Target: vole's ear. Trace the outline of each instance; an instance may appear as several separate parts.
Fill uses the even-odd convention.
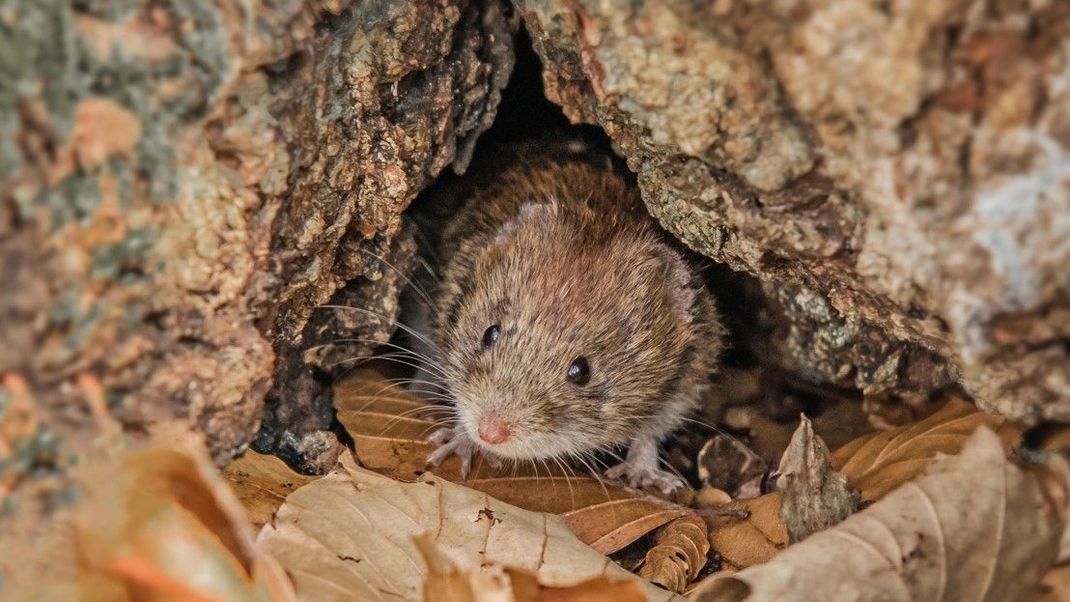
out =
[[[663,281],[663,288],[670,306],[679,318],[689,323],[692,318],[692,310],[697,294],[692,281],[692,272],[682,257],[673,249],[661,242],[656,242],[654,246],[654,254],[662,269]]]
[[[558,210],[558,204],[552,200],[544,202],[527,202],[521,206],[516,216],[501,226],[495,236],[494,244],[499,246],[511,241],[518,231],[524,224],[544,222],[554,216]]]

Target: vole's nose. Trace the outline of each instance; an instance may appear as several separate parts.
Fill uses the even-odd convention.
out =
[[[485,442],[491,444],[499,444],[508,440],[511,435],[511,425],[505,422],[494,419],[483,419],[478,426],[478,436]]]

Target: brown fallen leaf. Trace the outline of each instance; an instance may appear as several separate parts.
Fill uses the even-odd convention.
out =
[[[413,480],[426,470],[426,459],[434,449],[434,445],[426,441],[434,429],[432,418],[444,410],[429,406],[371,371],[361,371],[335,387],[334,404],[337,418],[353,439],[357,460],[366,468],[404,480]],[[435,469],[436,474],[451,480],[460,480],[458,458],[452,457]],[[471,478],[477,479],[490,472],[488,464],[477,458],[473,463]]]
[[[601,553],[608,555],[621,550],[644,535],[676,519],[693,514],[689,509],[654,498],[626,498],[590,505],[565,512],[561,516],[565,523],[579,539]]]
[[[705,566],[710,545],[705,522],[694,513],[673,520],[660,528],[653,535],[654,544],[646,554],[637,574],[673,592],[683,593],[691,582]]]
[[[803,414],[799,425],[782,457],[779,467],[778,489],[783,493],[779,515],[786,525],[791,543],[802,540],[811,534],[837,524],[849,516],[858,508],[859,494],[848,487],[846,477],[832,469],[829,451],[823,440],[814,434],[811,422]]]
[[[753,602],[795,600],[976,600],[999,601],[1036,598],[1040,580],[1054,559],[1064,527],[1061,512],[1051,506],[1051,498],[1033,473],[1021,470],[1007,460],[1001,439],[986,427],[971,436],[959,455],[939,459],[919,478],[834,527],[815,534],[784,551],[765,564],[753,566],[731,576],[717,576],[699,585],[693,600],[732,600]],[[1065,496],[1066,481],[1058,484]]]
[[[241,456],[230,463],[222,473],[248,514],[249,521],[257,528],[270,521],[278,507],[283,503],[288,494],[318,477],[300,474],[293,470],[277,457],[258,453],[248,450]]]
[[[252,530],[242,509],[200,444],[188,440],[182,444],[156,444],[127,456],[120,466],[105,470],[96,481],[102,485],[89,491],[89,497],[76,519],[76,543],[81,570],[80,585],[82,599],[133,600],[167,600],[286,601],[295,599],[289,580],[275,561],[254,545]]]
[[[560,465],[543,466],[533,464],[507,465],[497,470],[476,458],[469,479],[460,480],[458,459],[453,458],[433,470],[436,475],[488,494],[497,499],[532,511],[561,514],[565,522],[581,540],[604,554],[612,554],[671,521],[690,514],[696,518],[692,511],[682,506],[586,476],[570,474]],[[353,437],[357,458],[362,466],[399,479],[413,480],[425,471],[424,461],[435,447],[425,440],[433,425],[426,404],[391,385],[375,372],[363,372],[348,380],[336,389],[335,402],[338,419]]]
[[[424,602],[564,602],[572,601],[597,602],[645,602],[647,598],[640,583],[635,580],[624,580],[598,577],[570,586],[548,586],[539,582],[537,575],[524,571],[492,564],[485,564],[478,568],[465,571],[457,568],[435,545],[427,535],[415,538],[414,542],[429,571],[423,585]]]
[[[987,426],[999,433],[1007,449],[1011,448],[1022,432],[1021,428],[1001,417],[990,415],[980,411],[972,404],[959,398],[952,398],[944,407],[926,419],[911,425],[859,438],[838,449],[831,458],[836,469],[847,477],[850,485],[860,491],[863,503],[873,502],[921,473],[938,454],[957,454],[969,436],[981,426]]]
[[[1046,573],[1042,582],[1042,596],[1039,598],[1040,602],[1070,602],[1070,565],[1065,564],[1054,567]]]
[[[258,535],[257,543],[277,558],[292,576],[300,598],[321,601],[339,600],[420,599],[428,570],[413,539],[426,533],[447,558],[466,571],[490,562],[535,574],[539,584],[549,587],[569,586],[598,577],[638,580],[649,601],[681,599],[636,577],[578,540],[558,516],[524,510],[499,501],[483,493],[428,474],[409,484],[358,467],[348,456],[344,456],[337,470],[295,491]]]
[[[740,510],[741,517],[723,512],[707,520],[710,530],[710,539],[714,550],[720,555],[723,569],[738,570],[757,564],[767,562],[788,545],[789,539],[786,527],[779,515],[781,503],[781,492],[773,492],[759,497],[741,501],[730,504],[726,508]]]

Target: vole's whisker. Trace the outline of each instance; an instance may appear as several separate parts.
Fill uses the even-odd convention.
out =
[[[433,341],[410,326],[401,322],[397,319],[393,319],[378,312],[364,308],[341,305],[326,304],[317,306],[315,309],[323,309],[346,310],[361,312],[384,320],[399,328],[423,342],[433,349],[438,349]]]
[[[426,369],[426,367],[411,361],[405,361],[412,356],[388,353],[387,354],[354,356],[328,364],[325,368],[329,370],[339,366],[351,363],[354,367],[360,365],[380,360],[418,369]]]
[[[393,264],[381,256],[366,249],[361,249],[362,252],[378,260],[393,271],[426,301],[428,307],[434,309],[435,305],[429,293],[415,282],[407,275],[400,270]]]
[[[417,259],[418,265],[423,268],[429,277],[436,283],[440,281],[440,277],[434,270],[430,264],[427,260],[421,257]]]
[[[360,338],[342,338],[330,342],[324,343],[307,348],[307,351],[348,343],[352,343],[371,344],[377,347],[387,347],[401,353],[398,357],[410,356],[424,363],[421,365],[426,369],[435,369],[435,376],[441,376],[443,370],[441,365],[434,359],[426,355],[398,344],[387,342],[380,342],[374,339]],[[361,358],[366,357],[370,359],[391,354],[381,354],[379,355],[369,355],[355,356]]]
[[[419,437],[425,437],[431,433],[442,428],[454,428],[459,424],[459,420],[453,419],[440,419],[430,424],[419,432]]]
[[[735,439],[735,437],[720,427],[704,421],[688,417],[682,417],[682,421],[698,425],[706,428],[719,434],[721,434]]]
[[[571,477],[572,471],[567,467],[567,463],[563,462],[558,456],[552,456],[551,458],[558,466],[566,480],[570,493],[570,508],[575,509],[576,504],[574,488],[571,482]]]
[[[603,480],[599,471],[590,465],[585,457],[590,453],[581,451],[574,455],[590,472],[592,476],[600,485],[603,490],[607,502],[611,501],[612,497],[609,492],[608,488]]]
[[[413,377],[413,378],[396,379],[392,381],[388,388],[392,390],[402,390],[412,385],[425,385],[433,389],[437,389],[434,391],[420,391],[420,396],[426,398],[453,400],[450,396],[441,391],[442,387],[438,382]]]
[[[424,436],[430,431],[443,427],[450,427],[458,421],[450,418],[441,418],[431,422],[418,432],[419,436]],[[376,436],[383,436],[393,426],[399,422],[400,417],[395,416],[382,425],[378,431]]]

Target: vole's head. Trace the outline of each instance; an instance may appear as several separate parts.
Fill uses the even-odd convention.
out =
[[[689,270],[676,252],[661,243],[651,229],[633,225],[620,228],[591,225],[594,220],[553,204],[528,204],[480,250],[472,271],[445,285],[453,287],[453,295],[447,293],[436,335],[448,387],[455,400],[459,420],[472,439],[496,455],[520,459],[547,458],[624,444],[655,417],[664,401],[674,393],[693,352],[692,304],[696,301]]]

